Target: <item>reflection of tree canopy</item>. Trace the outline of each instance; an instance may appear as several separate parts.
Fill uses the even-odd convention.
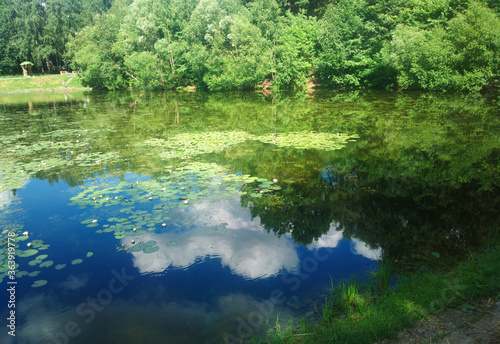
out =
[[[320,189],[321,185],[317,182],[312,188],[310,184],[303,183],[299,183],[292,187],[284,189],[280,194],[258,199],[252,199],[246,196],[242,198],[242,204],[250,209],[252,216],[260,218],[261,223],[268,232],[272,231],[280,236],[290,233],[293,239],[298,243],[307,244],[318,238],[329,230],[332,221],[331,214],[331,204],[324,199],[326,193]]]
[[[482,244],[489,231],[497,226],[495,211],[500,202],[500,197],[493,192],[478,191],[478,185],[464,185],[460,187],[452,187],[445,185],[435,187],[422,184],[418,185],[412,180],[404,181],[400,180],[380,179],[376,189],[362,181],[359,189],[347,190],[334,187],[332,191],[335,195],[334,203],[343,205],[339,207],[333,207],[331,217],[339,222],[345,237],[356,237],[373,246],[382,247],[384,258],[406,261],[417,253],[429,257],[430,252],[438,252],[441,256],[448,257],[464,254],[468,248]]]
[[[464,254],[468,248],[485,243],[488,233],[498,225],[496,211],[500,203],[498,192],[490,191],[478,191],[479,185],[474,183],[466,184],[457,187],[445,184],[438,186],[429,186],[411,179],[394,179],[382,177],[375,181],[368,174],[330,168],[323,171],[323,177],[315,170],[316,178],[311,177],[302,182],[289,184],[280,193],[261,199],[242,198],[242,204],[248,207],[254,217],[258,216],[265,229],[280,235],[290,234],[295,241],[306,245],[329,231],[331,222],[339,222],[338,228],[343,230],[344,238],[359,238],[373,248],[380,247],[383,252],[383,258],[408,262],[414,258],[429,259],[431,252],[438,252],[444,258]]]
[[[497,110],[489,106],[489,99],[473,96],[450,101],[434,95],[422,95],[419,99],[403,96],[396,99],[393,113],[378,115],[372,114],[380,100],[375,99],[368,103],[362,99],[353,105],[363,110],[356,114],[345,114],[354,108],[345,109],[337,119],[349,116],[350,124],[359,128],[361,138],[355,143],[329,157],[310,154],[300,158],[310,163],[295,171],[288,171],[291,154],[267,152],[250,158],[269,178],[286,175],[290,180],[302,182],[281,183],[284,188],[280,195],[261,199],[243,199],[243,203],[250,208],[253,216],[259,216],[264,227],[281,235],[288,233],[298,242],[307,244],[327,231],[331,222],[339,222],[345,236],[359,238],[374,247],[381,247],[386,258],[405,260],[435,252],[445,257],[464,252],[468,247],[483,243],[486,235],[498,225],[495,211],[500,201],[498,194],[499,177],[498,121]],[[327,161],[332,166],[321,170]]]
[[[243,196],[242,202],[267,230],[282,235],[289,233],[296,242],[307,244],[327,232],[332,222],[339,222],[346,236],[359,238],[374,246],[383,247],[385,257],[397,258],[416,251],[455,251],[479,241],[480,232],[497,224],[492,210],[499,206],[497,192],[500,184],[499,141],[500,121],[495,98],[476,95],[406,94],[369,92],[317,93],[313,97],[269,99],[249,93],[220,94],[124,93],[89,94],[90,101],[72,100],[63,104],[37,104],[33,107],[7,106],[1,115],[3,123],[0,132],[1,149],[43,142],[36,150],[1,154],[0,159],[5,167],[21,158],[23,163],[63,157],[69,161],[82,152],[89,157],[102,153],[113,153],[113,158],[105,163],[78,166],[62,163],[38,171],[36,177],[52,181],[65,180],[71,185],[79,184],[96,174],[111,174],[119,176],[128,171],[155,177],[163,174],[166,165],[179,164],[183,159],[165,159],[161,157],[161,147],[140,146],[146,141],[156,139],[166,140],[173,135],[214,132],[247,132],[250,139],[200,155],[188,155],[190,159],[220,164],[233,173],[238,172],[271,180],[276,178],[283,190],[266,194],[261,198]],[[360,138],[340,150],[328,151],[282,147],[251,139],[256,136],[297,131],[358,134]],[[70,143],[63,149],[53,150],[47,145],[56,140]],[[51,134],[62,128],[71,129],[60,137],[50,138]],[[87,130],[77,144],[75,135],[83,134],[82,130]],[[12,137],[21,132],[27,139]]]

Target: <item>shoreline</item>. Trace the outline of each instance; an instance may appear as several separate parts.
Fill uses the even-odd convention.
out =
[[[255,344],[330,343],[331,338],[335,337],[338,344],[349,343],[405,344],[415,339],[419,342],[424,338],[428,340],[442,340],[438,344],[445,344],[449,338],[466,337],[472,340],[479,338],[485,343],[496,343],[500,335],[500,249],[499,244],[471,253],[468,257],[446,272],[422,272],[400,276],[397,288],[388,288],[389,283],[379,284],[391,276],[383,269],[374,275],[373,286],[350,283],[333,287],[332,294],[319,311],[320,322],[308,322],[304,319],[301,326],[291,326],[285,329],[268,329],[268,335],[263,338],[254,337],[251,343]],[[472,333],[479,328],[481,333]],[[431,326],[439,323],[443,326]]]
[[[93,88],[87,87],[69,87],[65,88],[61,87],[56,87],[58,88],[42,88],[23,90],[10,91],[6,92],[1,92],[0,94],[14,94],[35,93],[53,93],[57,92],[61,93],[68,92],[89,91],[93,91]]]

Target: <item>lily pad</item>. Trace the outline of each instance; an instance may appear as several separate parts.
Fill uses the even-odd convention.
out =
[[[29,275],[27,276],[31,277],[35,277],[41,272],[39,271],[34,271],[27,274]]]
[[[167,246],[175,246],[179,243],[176,241],[169,241],[167,244]]]
[[[28,249],[30,250],[25,250],[21,252],[18,256],[21,257],[27,257],[32,256],[38,253],[38,250],[36,249]]]
[[[56,271],[57,270],[60,270],[66,267],[66,264],[59,264],[55,266]]]
[[[159,250],[159,247],[157,246],[151,247],[147,246],[149,247],[144,248],[143,252],[147,254],[150,254],[155,252]]]
[[[50,260],[46,261],[45,261],[40,264],[39,267],[48,267],[52,266],[54,262]]]
[[[34,259],[36,260],[33,260],[28,263],[30,266],[34,266],[39,264],[43,262],[40,260]]]
[[[86,256],[88,258],[93,256],[93,252],[88,252]]]
[[[145,234],[148,232],[145,230],[141,230],[143,229],[139,230],[135,232],[128,233],[129,235],[133,235],[136,236]]]
[[[14,275],[18,278],[20,278],[24,276],[28,275],[28,271],[22,271],[18,272]]]
[[[146,248],[149,247],[142,243],[140,243],[128,248],[129,253],[130,252],[137,252],[142,251]]]
[[[76,259],[71,262],[72,265],[76,265],[81,263],[84,261],[81,259]]]
[[[47,284],[49,282],[46,280],[38,280],[36,281],[32,284],[33,289],[34,288],[39,287],[41,287]]]
[[[33,240],[32,243],[32,247],[36,249],[37,248],[41,247],[43,245],[43,241],[39,239],[35,239],[37,240]]]

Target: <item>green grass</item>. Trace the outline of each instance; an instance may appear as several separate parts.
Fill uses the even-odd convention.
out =
[[[29,106],[30,103],[34,105],[39,104],[43,104],[49,102],[63,102],[68,99],[81,100],[85,99],[85,95],[87,91],[74,91],[71,89],[66,89],[71,92],[39,92],[17,93],[14,94],[10,93],[0,94],[0,104],[9,105],[25,105]]]
[[[59,75],[61,74],[51,74],[49,75],[38,75],[34,77],[22,77],[21,75],[15,76],[4,76],[0,78],[0,93],[7,92],[19,92],[31,90],[41,90],[45,89],[54,90],[63,90],[63,80],[66,84],[67,88],[84,88],[77,75],[73,74]]]
[[[390,264],[384,264],[368,283],[359,284],[355,281],[332,286],[331,296],[327,298],[322,310],[323,317],[320,324],[301,324],[300,328],[293,328],[279,331],[275,330],[266,339],[254,339],[253,343],[370,343],[394,336],[401,330],[432,314],[438,313],[446,308],[467,304],[478,298],[486,296],[500,296],[500,246],[488,249],[480,254],[472,254],[463,262],[447,273],[426,272],[399,277],[396,289],[389,286],[390,272]]]

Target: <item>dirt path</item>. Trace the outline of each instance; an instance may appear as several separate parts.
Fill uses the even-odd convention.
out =
[[[437,343],[442,344],[500,344],[500,296],[494,299],[490,298],[467,304],[455,309],[449,309],[432,317],[422,321],[414,327],[400,332],[397,339],[386,340],[377,344]]]

